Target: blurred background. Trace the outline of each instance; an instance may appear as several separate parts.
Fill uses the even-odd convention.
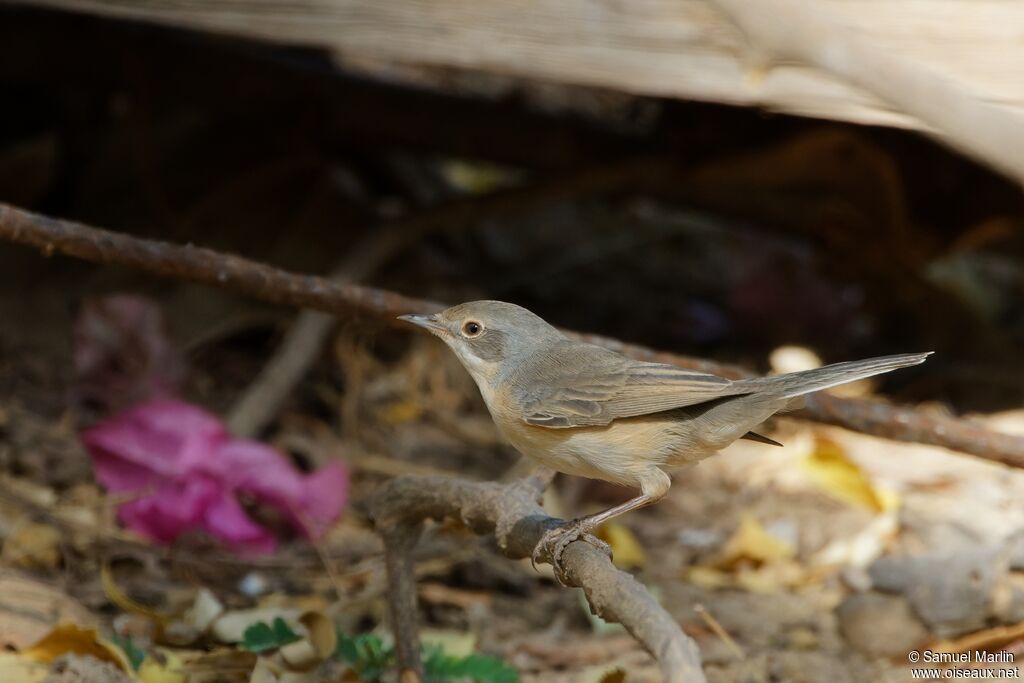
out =
[[[977,425],[1024,435],[1024,215],[1020,179],[920,111],[906,111],[862,80],[762,54],[713,3],[534,3],[527,8],[456,3],[121,3],[104,1],[0,4],[0,202],[133,235],[230,252],[300,273],[329,275],[443,303],[488,298],[518,302],[559,326],[768,373],[887,353],[935,350],[928,363],[849,390],[849,395],[912,404],[931,415],[968,415]],[[399,473],[445,472],[482,480],[506,477],[518,457],[497,435],[473,384],[442,345],[367,315],[320,320],[243,296],[0,244],[0,582],[34,582],[50,591],[39,618],[15,621],[27,609],[0,605],[0,637],[16,650],[50,632],[56,605],[152,660],[157,647],[189,659],[240,642],[183,616],[201,588],[215,593],[223,611],[265,609],[245,624],[272,623],[282,609],[326,614],[345,642],[374,637],[387,650],[380,549],[358,502],[382,480]],[[699,644],[712,680],[901,681],[910,648],[939,641],[1018,652],[1024,641],[1024,561],[1016,534],[1024,525],[1024,481],[1017,470],[928,446],[900,444],[786,417],[770,428],[785,450],[747,443],[681,475],[664,505],[626,518],[609,533],[619,561],[635,571]],[[654,663],[625,633],[594,619],[575,592],[497,555],[487,541],[439,525],[420,546],[421,612],[428,636],[451,655],[490,657],[524,681],[658,680]],[[157,531],[147,509],[116,513],[120,461],[144,466],[120,449],[119,415],[168,397],[210,419],[211,444],[230,432],[273,447],[293,478],[338,492],[314,547],[256,483],[228,491],[262,531],[234,529],[226,538],[196,519]],[[836,3],[837,43],[849,38],[926,75],[940,74],[967,106],[998,106],[1014,117],[1024,100],[1019,54],[1024,23],[1015,9],[947,2],[937,14],[908,3]],[[630,495],[604,484],[559,478],[548,502],[551,514],[572,517]],[[316,670],[329,680],[391,680],[386,650],[377,673],[355,645]],[[269,390],[252,383],[291,344],[301,347],[286,384]],[[197,416],[170,410],[134,416],[133,428],[159,430]],[[277,551],[254,559],[236,545],[271,539]],[[175,642],[164,627],[176,619],[196,632]]]

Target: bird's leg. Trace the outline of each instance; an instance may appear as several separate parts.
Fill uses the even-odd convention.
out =
[[[658,501],[666,494],[670,484],[669,477],[660,470],[655,469],[653,474],[641,481],[641,495],[613,507],[586,517],[578,518],[560,527],[547,531],[535,548],[531,558],[534,566],[546,553],[554,569],[555,576],[561,585],[565,585],[564,574],[561,564],[561,556],[568,545],[577,540],[582,540],[593,545],[607,554],[610,560],[612,555],[610,546],[593,535],[593,531],[602,524],[624,513],[645,507]]]

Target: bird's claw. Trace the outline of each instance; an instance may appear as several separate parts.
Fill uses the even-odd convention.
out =
[[[547,531],[538,543],[531,556],[531,562],[535,571],[539,562],[543,562],[545,555],[553,567],[555,578],[562,587],[567,585],[561,559],[566,547],[577,540],[581,540],[593,546],[607,555],[610,561],[612,557],[612,551],[610,545],[593,535],[594,526],[584,519],[578,519],[561,526]]]

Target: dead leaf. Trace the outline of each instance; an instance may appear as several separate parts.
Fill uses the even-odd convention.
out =
[[[750,515],[744,515],[738,528],[726,543],[714,565],[719,568],[728,569],[745,560],[761,564],[791,559],[795,554],[795,548],[787,541],[766,531],[757,519]]]
[[[337,644],[337,635],[334,622],[322,612],[316,611],[307,611],[299,617],[298,621],[303,628],[301,632],[304,636],[301,640],[281,647],[279,651],[282,658],[293,671],[307,671],[312,669],[334,654]]]
[[[808,457],[802,463],[804,470],[815,485],[825,493],[847,504],[866,508],[875,512],[881,512],[894,509],[898,506],[898,498],[895,493],[875,486],[865,472],[854,462],[848,458],[842,446],[830,439],[820,437],[815,440],[814,448]]]
[[[223,605],[209,589],[201,588],[197,593],[192,607],[185,613],[185,621],[195,628],[200,633],[205,633],[214,621],[224,613],[225,609]]]
[[[620,568],[625,569],[642,568],[646,562],[646,555],[640,542],[629,528],[622,524],[614,521],[602,525],[597,532],[597,536],[609,544],[612,548],[614,564]]]
[[[141,665],[137,673],[137,678],[143,683],[185,683],[186,678],[184,671],[185,657],[181,652],[165,648],[160,648],[155,651],[153,656],[147,656]]]
[[[89,656],[114,664],[124,672],[130,674],[132,669],[127,657],[121,648],[99,636],[94,628],[82,628],[73,624],[61,624],[32,646],[22,652],[23,656],[39,662],[52,663],[56,658],[69,653]]]
[[[897,535],[899,527],[897,510],[890,510],[873,518],[864,528],[850,536],[833,540],[815,554],[811,564],[821,566],[843,566],[866,567],[881,555],[892,539]]]
[[[24,648],[41,639],[60,622],[72,622],[87,626],[95,626],[95,617],[76,600],[49,584],[18,575],[12,572],[0,572],[0,622],[3,626],[0,638],[0,647]]]
[[[248,681],[257,663],[257,656],[253,653],[241,650],[227,649],[221,649],[198,656],[185,662],[183,670],[188,683],[243,683]]]
[[[427,603],[452,605],[464,609],[469,609],[476,606],[486,606],[491,604],[493,600],[493,595],[487,591],[471,590],[450,587],[443,584],[430,582],[421,582],[418,587],[418,594],[421,600]]]

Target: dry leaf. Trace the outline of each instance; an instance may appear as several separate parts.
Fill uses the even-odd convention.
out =
[[[214,621],[224,613],[225,609],[223,605],[209,589],[201,588],[197,593],[192,607],[186,612],[185,621],[195,628],[200,633],[205,633]]]
[[[188,683],[219,683],[234,682],[243,683],[248,681],[257,663],[257,656],[253,653],[241,650],[229,649],[222,649],[198,656],[185,662],[183,669]]]
[[[0,572],[0,623],[3,627],[0,636],[0,647],[24,648],[41,639],[58,623],[64,621],[89,626],[95,625],[95,617],[77,601],[49,584],[17,575],[11,572]]]
[[[855,463],[848,458],[843,448],[837,442],[824,438],[817,438],[812,453],[801,463],[810,480],[823,491],[836,499],[851,505],[864,507],[875,512],[881,512],[894,509],[898,506],[898,498],[894,492],[884,490],[875,486],[864,471]]]
[[[790,560],[783,560],[769,563],[759,567],[742,567],[734,574],[735,587],[753,593],[773,593],[807,584],[814,578],[797,562]]]
[[[787,541],[766,531],[757,519],[750,515],[744,515],[737,529],[727,542],[714,565],[724,569],[732,568],[740,562],[746,560],[761,564],[790,559],[795,555],[795,548]]]
[[[59,656],[70,653],[88,655],[100,660],[113,663],[126,673],[131,673],[132,668],[123,650],[112,643],[100,637],[94,628],[82,628],[73,624],[62,624],[54,629],[35,644],[21,653],[24,657],[40,662],[50,663]]]
[[[881,555],[889,543],[897,534],[899,528],[898,511],[890,510],[873,518],[869,524],[851,536],[833,540],[815,554],[811,564],[822,566],[843,566],[866,567]]]
[[[337,645],[337,636],[334,622],[322,612],[316,611],[308,611],[301,615],[298,620],[303,628],[300,632],[304,636],[302,640],[281,647],[279,651],[282,658],[292,670],[301,671],[307,671],[313,669],[333,654]]]
[[[629,528],[622,524],[614,521],[602,525],[597,532],[597,536],[609,544],[613,553],[614,564],[623,569],[642,568],[646,561],[646,555],[640,542]]]
[[[137,673],[137,678],[143,683],[185,683],[184,663],[186,659],[180,652],[165,648],[159,648],[154,656],[147,656],[141,665]]]
[[[684,577],[687,582],[704,589],[709,590],[715,590],[734,586],[734,577],[730,574],[722,570],[711,567],[697,565],[687,568],[684,573]]]

